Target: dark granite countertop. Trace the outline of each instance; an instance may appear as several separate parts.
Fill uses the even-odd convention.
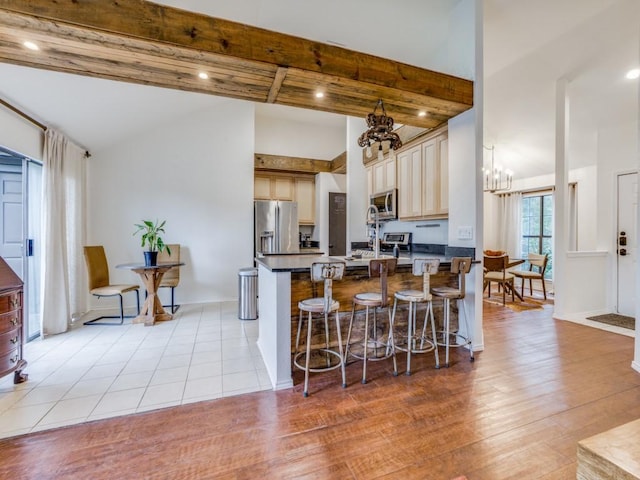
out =
[[[347,270],[360,269],[364,269],[368,268],[368,260],[371,258],[354,259],[351,257],[332,257],[319,255],[301,255],[271,256],[260,258],[256,258],[256,262],[273,272],[301,272],[308,271],[313,262],[320,261],[340,260],[345,261]],[[440,255],[413,253],[411,254],[402,254],[398,260],[398,267],[403,268],[409,268],[412,264],[413,258],[422,257],[437,258],[441,261],[440,266],[440,270],[449,270],[451,263],[451,256]],[[392,255],[380,254],[381,258],[388,258]],[[479,261],[473,261],[473,263],[479,263]]]

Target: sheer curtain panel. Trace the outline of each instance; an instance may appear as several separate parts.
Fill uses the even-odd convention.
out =
[[[43,336],[65,332],[70,324],[73,314],[86,311],[86,293],[82,283],[84,279],[82,249],[85,239],[85,151],[56,130],[46,129],[45,138],[43,169],[43,210],[42,309],[42,322],[41,329]]]
[[[521,253],[522,193],[518,192],[500,195],[500,199],[498,217],[499,222],[498,229],[498,233],[499,249],[508,253],[511,258],[519,258]]]

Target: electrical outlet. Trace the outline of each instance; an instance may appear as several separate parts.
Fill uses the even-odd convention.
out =
[[[469,226],[459,226],[458,229],[458,239],[461,240],[472,240],[473,238],[473,227]]]

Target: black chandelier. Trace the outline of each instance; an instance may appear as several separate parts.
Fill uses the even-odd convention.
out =
[[[393,132],[393,128],[394,122],[393,118],[387,115],[382,99],[379,99],[373,112],[367,115],[366,120],[368,128],[358,139],[358,146],[367,148],[367,157],[371,157],[371,147],[372,143],[379,142],[378,157],[381,160],[383,155],[382,142],[388,141],[391,149],[396,150],[402,146],[402,142],[398,134]],[[379,106],[382,112],[379,116],[375,114]]]

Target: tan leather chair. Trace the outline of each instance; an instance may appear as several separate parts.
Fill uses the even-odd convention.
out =
[[[521,295],[524,296],[524,290],[525,280],[528,279],[529,281],[530,296],[532,296],[532,279],[541,280],[544,298],[547,299],[544,275],[548,261],[548,254],[544,254],[528,253],[529,270],[515,270],[512,272],[514,276],[521,279]],[[533,270],[535,266],[537,270]]]
[[[175,313],[179,309],[180,305],[175,305],[174,289],[178,286],[180,278],[180,266],[169,269],[164,275],[159,286],[160,287],[171,288],[171,305],[163,305],[163,307],[171,307],[171,313]],[[180,262],[180,244],[168,244],[170,254],[166,249],[158,253],[158,262]]]
[[[484,272],[483,289],[488,289],[488,296],[490,299],[491,293],[491,283],[494,282],[498,284],[500,289],[502,286],[502,296],[503,306],[506,302],[506,295],[509,291],[512,297],[512,301],[515,301],[514,290],[514,274],[507,271],[509,260],[508,255],[494,256],[485,255],[483,261]]]
[[[106,255],[103,246],[84,246],[84,257],[88,272],[89,289],[91,294],[99,297],[119,296],[120,302],[120,316],[101,316],[90,321],[84,322],[84,325],[122,325],[124,322],[124,318],[133,318],[133,316],[124,316],[123,299],[122,294],[131,291],[136,291],[137,311],[139,316],[140,311],[139,292],[139,286],[131,284],[110,284],[109,271]],[[119,318],[121,322],[99,322],[100,319]]]

